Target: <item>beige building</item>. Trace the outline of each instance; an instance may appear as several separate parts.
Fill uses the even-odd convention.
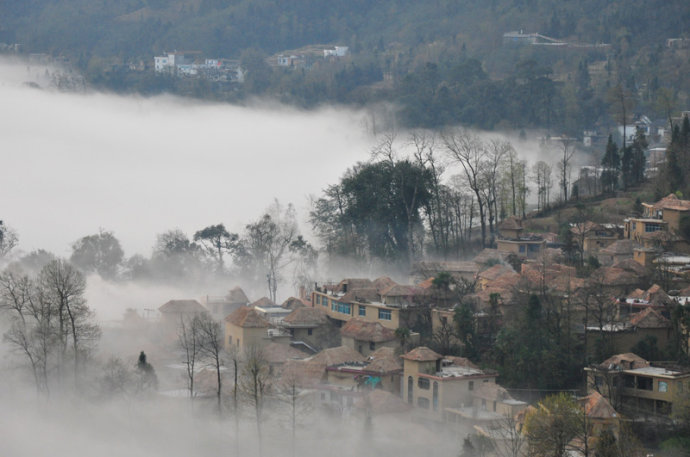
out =
[[[430,418],[438,420],[445,420],[450,415],[456,414],[452,410],[461,409],[474,403],[474,391],[483,383],[495,383],[496,374],[482,371],[466,359],[454,357],[444,357],[425,347],[418,347],[403,355],[403,373],[402,394],[403,400],[419,409]]]
[[[226,317],[225,322],[225,347],[227,351],[233,346],[241,350],[251,346],[255,346],[260,347],[270,342],[268,331],[272,326],[255,308],[244,306],[239,308]]]
[[[340,330],[342,345],[352,348],[365,356],[369,356],[373,352],[380,348],[385,347],[396,349],[400,347],[399,341],[396,337],[394,330],[384,327],[380,322],[371,322],[358,318],[352,318],[344,324]]]

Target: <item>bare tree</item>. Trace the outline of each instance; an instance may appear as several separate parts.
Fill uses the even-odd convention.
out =
[[[186,317],[181,317],[178,332],[178,344],[183,353],[184,358],[183,362],[185,366],[190,399],[194,400],[194,380],[197,360],[201,352],[202,340],[198,321],[196,316],[190,318]]]
[[[527,439],[526,435],[522,433],[520,424],[513,416],[507,416],[498,421],[498,426],[492,437],[494,444],[493,448],[498,457],[521,457],[526,455]]]
[[[0,259],[4,258],[18,243],[18,237],[16,231],[4,224],[2,220],[0,220]]]
[[[240,382],[241,389],[248,403],[254,408],[258,439],[259,457],[263,455],[262,427],[264,403],[269,387],[269,365],[261,348],[257,346],[251,346],[245,349],[244,366],[242,372],[242,378]]]
[[[568,190],[570,183],[570,171],[571,163],[575,150],[574,145],[575,139],[566,137],[560,138],[560,141],[562,154],[559,163],[560,183],[564,202],[568,202]]]
[[[212,366],[216,373],[217,383],[217,391],[216,391],[218,410],[219,414],[222,414],[222,382],[221,371],[223,364],[223,331],[220,324],[216,321],[208,314],[204,314],[196,315],[194,319],[195,324],[198,328],[200,340],[200,355]]]
[[[480,139],[464,130],[458,129],[444,133],[443,138],[446,149],[451,159],[460,164],[464,172],[469,187],[476,197],[476,203],[478,207],[482,238],[482,247],[486,247],[486,220],[485,216],[486,208],[486,203],[483,193],[482,170],[486,161],[487,151]]]

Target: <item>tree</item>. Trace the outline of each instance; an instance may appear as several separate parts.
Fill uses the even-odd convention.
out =
[[[223,344],[224,332],[220,325],[208,313],[195,315],[194,319],[194,323],[198,328],[200,343],[200,354],[203,359],[212,366],[216,373],[217,386],[216,395],[219,414],[222,414],[222,381],[221,372],[223,364]]]
[[[201,266],[200,249],[198,245],[190,240],[182,231],[175,229],[157,235],[156,243],[152,257],[152,262],[153,272],[161,277],[168,278],[171,276],[177,279],[190,278],[194,276],[199,270]]]
[[[116,277],[118,273],[118,267],[122,262],[124,254],[119,242],[112,232],[105,231],[101,229],[99,233],[83,237],[76,241],[72,246],[72,254],[70,258],[70,262],[84,272],[89,273],[95,272],[105,279],[112,279]]]
[[[524,426],[530,449],[530,455],[537,457],[565,457],[571,448],[571,441],[582,434],[582,423],[584,415],[582,410],[571,395],[563,393],[546,397],[535,410],[527,413]]]
[[[498,422],[493,441],[493,448],[496,454],[500,457],[521,457],[526,455],[527,436],[520,430],[521,424],[512,416],[508,416],[499,420]]]
[[[617,185],[620,171],[620,159],[617,145],[613,140],[611,135],[609,135],[605,153],[602,159],[602,164],[603,170],[601,178],[603,186],[605,191],[612,192],[614,191]]]
[[[258,282],[262,277],[266,279],[269,292],[269,298],[276,303],[278,284],[281,279],[281,271],[294,260],[289,256],[290,248],[298,237],[298,230],[294,207],[290,204],[285,208],[276,200],[264,215],[257,221],[247,225],[245,233],[241,240],[236,257],[240,264],[244,266],[253,273],[253,279]]]
[[[237,234],[232,234],[227,231],[223,224],[211,225],[194,233],[193,241],[200,243],[211,257],[215,258],[217,265],[217,272],[221,275],[224,271],[224,253],[231,253],[235,251],[237,242],[239,238]]]
[[[0,259],[4,258],[18,243],[18,236],[16,232],[11,228],[4,224],[2,220],[0,220]]]
[[[539,161],[533,165],[532,173],[537,185],[538,200],[537,205],[537,210],[544,210],[549,207],[550,201],[550,190],[552,186],[552,169],[550,165],[543,161]]]
[[[648,145],[646,138],[642,129],[638,128],[636,131],[635,137],[631,149],[631,154],[630,175],[631,183],[635,185],[643,182],[644,180],[646,159],[645,155]]]
[[[269,387],[269,366],[261,348],[256,346],[251,346],[245,349],[244,358],[244,364],[242,372],[242,379],[240,383],[241,389],[247,401],[254,409],[258,440],[259,452],[259,457],[263,456],[262,427],[264,403]]]
[[[564,137],[560,139],[562,155],[559,161],[560,183],[564,203],[568,201],[568,190],[570,182],[570,174],[569,176],[571,161],[575,151],[573,138]]]
[[[88,306],[84,297],[86,283],[82,274],[66,261],[59,259],[53,261],[44,267],[39,275],[38,281],[43,295],[43,299],[51,301],[57,314],[58,324],[58,335],[61,360],[67,355],[69,345],[71,345],[71,354],[74,364],[75,387],[79,388],[79,381],[81,364],[86,360],[94,344],[100,337],[100,327],[93,322],[94,313]]]
[[[183,363],[185,367],[189,397],[193,400],[195,395],[194,390],[194,383],[195,379],[197,362],[201,352],[202,342],[202,337],[197,316],[190,317],[181,317],[178,329],[178,344],[183,353]]]

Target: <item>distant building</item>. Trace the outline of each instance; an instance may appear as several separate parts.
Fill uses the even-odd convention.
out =
[[[349,54],[349,47],[345,46],[336,46],[332,49],[324,49],[324,57],[343,57]]]

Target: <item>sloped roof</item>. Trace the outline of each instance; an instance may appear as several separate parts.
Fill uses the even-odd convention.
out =
[[[498,226],[498,231],[505,230],[520,230],[523,228],[521,219],[516,216],[510,216],[502,221]]]
[[[282,307],[288,309],[293,309],[293,310],[298,308],[305,307],[306,306],[304,302],[300,299],[295,297],[290,297],[284,301],[281,306]]]
[[[176,314],[182,314],[201,313],[207,311],[197,300],[189,299],[185,299],[183,300],[171,300],[160,306],[158,309],[161,313]]]
[[[589,418],[598,419],[605,419],[616,418],[618,414],[607,399],[597,392],[595,391],[586,396],[577,400],[583,405],[585,413]]]
[[[228,292],[226,298],[229,303],[234,304],[238,304],[247,305],[250,301],[243,290],[238,286],[236,286]]]
[[[485,383],[481,383],[478,388],[477,387],[473,393],[473,396],[483,399],[494,401],[499,401],[501,402],[510,400],[514,400],[507,390],[501,386],[495,383],[489,382]]]
[[[641,368],[650,366],[650,363],[641,357],[633,353],[623,353],[621,354],[617,354],[605,360],[605,361],[598,365],[598,368],[606,370],[627,370]]]
[[[623,239],[621,240],[617,240],[605,248],[601,249],[600,252],[609,255],[633,255],[633,241],[629,239]]]
[[[416,348],[401,356],[402,358],[413,361],[435,361],[444,357],[440,355],[427,347],[421,346]]]
[[[388,288],[381,292],[381,296],[392,297],[407,297],[416,296],[424,294],[424,289],[415,286],[403,285],[394,284]]]
[[[636,327],[641,328],[670,328],[672,323],[655,309],[650,307],[634,315],[630,319],[630,323]]]
[[[609,286],[634,286],[639,282],[639,278],[636,274],[624,269],[613,267],[601,267],[592,275],[597,275],[601,284]]]
[[[274,364],[281,364],[291,360],[305,359],[310,355],[288,344],[272,342],[263,347],[262,350],[263,355],[267,362]]]
[[[425,277],[441,272],[446,272],[451,274],[458,273],[475,273],[479,270],[479,266],[474,261],[440,261],[438,262],[417,262],[413,267],[414,272],[420,273],[425,273]]]
[[[491,260],[504,262],[508,255],[504,252],[489,248],[485,248],[472,259],[474,263],[483,265],[488,263]]]
[[[369,288],[357,289],[351,290],[346,293],[341,297],[337,300],[346,303],[352,303],[356,302],[363,303],[377,302],[380,301],[380,297],[379,293],[376,288],[371,287]]]
[[[295,308],[290,314],[289,314],[283,318],[283,323],[288,327],[296,327],[313,328],[327,323],[328,319],[325,311],[319,308],[305,307]]]
[[[612,267],[617,268],[633,273],[638,276],[647,276],[647,271],[643,265],[632,259],[626,259],[615,263]]]
[[[370,288],[374,287],[372,281],[366,278],[346,278],[341,281],[337,286],[337,290],[343,291],[343,286],[347,286],[347,291],[357,289]]]
[[[388,347],[381,347],[369,355],[370,363],[366,366],[367,371],[373,371],[383,373],[388,373],[399,370],[402,370],[403,366],[399,356],[396,355],[395,349]]]
[[[672,193],[650,206],[654,209],[659,210],[668,209],[680,211],[685,211],[690,210],[690,200],[682,200],[678,198],[675,194]]]
[[[255,307],[275,307],[278,305],[277,304],[267,297],[263,297],[253,302],[248,306]]]
[[[451,361],[453,365],[458,366],[477,369],[480,368],[468,359],[468,358],[456,356],[443,356],[444,361]]]
[[[378,278],[373,281],[374,288],[380,293],[381,293],[385,290],[390,288],[390,287],[395,285],[398,284],[389,277],[383,276]]]
[[[510,265],[498,264],[478,274],[478,278],[492,281],[505,274],[515,273],[514,269]]]
[[[244,328],[267,328],[272,325],[252,307],[246,306],[242,306],[227,316],[225,320],[237,326]]]
[[[342,364],[349,362],[364,362],[366,359],[363,355],[351,348],[344,346],[326,349],[304,360],[289,360],[284,364],[282,375],[283,380],[293,380],[302,386],[313,386],[321,382],[326,372],[326,368],[330,366]]]
[[[349,337],[361,341],[367,341],[376,343],[390,341],[395,339],[395,332],[392,330],[385,327],[377,322],[371,322],[358,318],[352,318],[344,324],[340,331],[343,337]]]

